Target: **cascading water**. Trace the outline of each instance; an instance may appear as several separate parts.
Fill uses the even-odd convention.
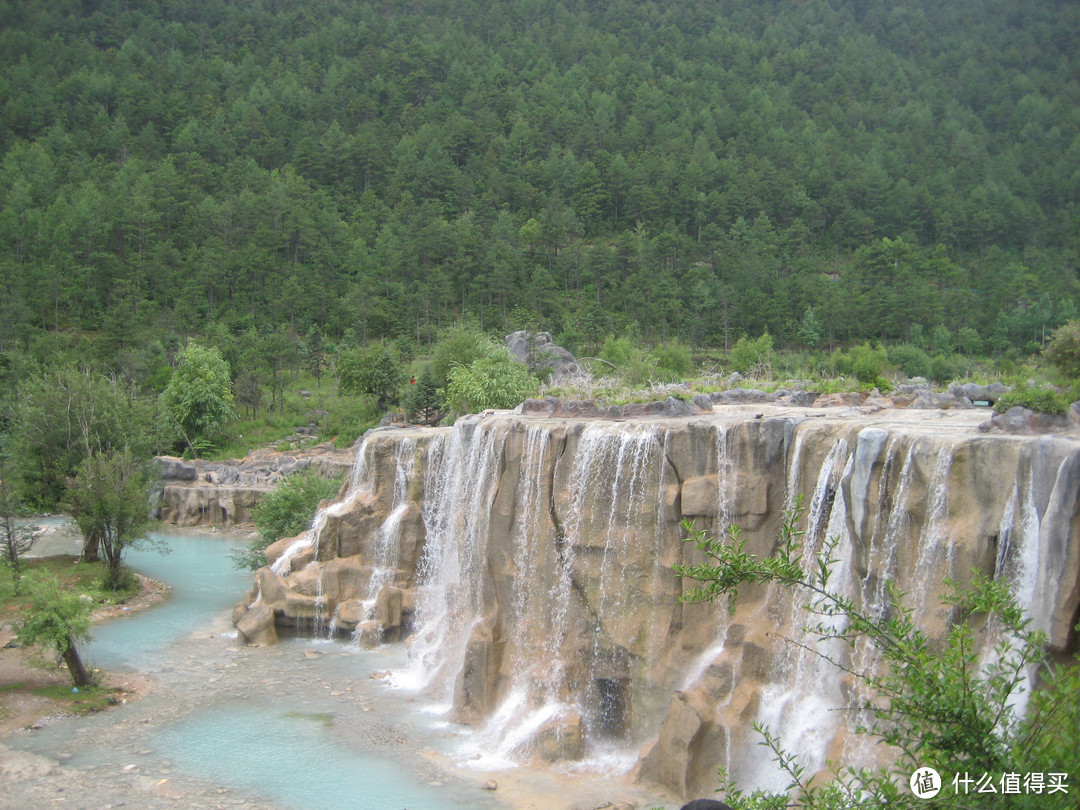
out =
[[[946,525],[949,515],[949,474],[953,459],[951,448],[945,447],[939,450],[933,475],[928,487],[929,502],[923,526],[919,535],[918,556],[915,568],[915,584],[910,599],[911,604],[926,607],[932,605],[934,588],[946,578],[955,576],[955,545],[947,541]]]
[[[370,563],[371,571],[367,597],[364,601],[367,611],[367,619],[374,619],[377,598],[382,588],[392,583],[400,562],[400,540],[402,519],[409,506],[407,498],[409,483],[416,473],[416,438],[406,437],[398,443],[395,460],[393,491],[390,515],[380,526],[374,541]]]
[[[760,589],[734,618],[715,606],[678,606],[679,583],[670,564],[694,558],[681,543],[680,518],[705,517],[716,532],[738,523],[755,551],[771,549],[781,509],[805,497],[806,565],[834,537],[832,587],[874,616],[886,609],[888,584],[909,593],[908,603],[938,603],[943,574],[968,572],[991,542],[997,541],[997,576],[1006,577],[1039,626],[1054,629],[1059,592],[1080,469],[1062,442],[1019,453],[1020,443],[972,441],[912,421],[903,429],[781,415],[771,420],[645,420],[622,423],[498,416],[466,417],[451,429],[382,431],[361,446],[351,483],[343,498],[323,511],[294,553],[317,546],[329,519],[337,521],[325,537],[342,547],[336,562],[325,548],[317,565],[336,565],[327,581],[328,603],[370,603],[390,584],[408,597],[409,665],[391,675],[392,685],[423,690],[447,718],[473,725],[461,755],[484,767],[531,759],[593,761],[610,745],[634,756],[666,717],[700,716],[701,738],[680,756],[714,758],[697,768],[704,775],[723,763],[743,785],[783,787],[772,761],[759,753],[743,719],[753,716],[769,725],[811,772],[823,765],[826,749],[851,751],[840,711],[853,697],[842,693],[835,669],[815,654],[778,640],[778,635],[817,646],[801,598],[778,588]],[[835,650],[835,657],[860,672],[876,665],[870,649]],[[1017,460],[1015,482],[1002,484],[1000,457]],[[285,577],[296,562],[292,555],[274,566]],[[665,780],[670,755],[649,776]],[[355,589],[339,592],[354,569]]]
[[[730,442],[727,427],[722,424],[716,424],[717,479],[718,491],[716,525],[715,530],[718,535],[725,533],[733,524],[734,494],[736,485],[737,467],[737,462],[730,450],[729,446]]]
[[[762,690],[761,708],[756,719],[780,737],[790,749],[801,752],[800,763],[812,774],[825,765],[825,751],[819,741],[833,737],[840,720],[831,707],[841,705],[842,697],[834,667],[820,653],[839,659],[844,654],[843,643],[838,641],[819,642],[817,633],[807,626],[808,616],[804,609],[805,594],[795,594],[788,609],[787,626],[794,642],[786,644],[775,660],[770,681]],[[809,513],[808,545],[802,559],[804,574],[811,577],[816,569],[815,555],[824,543],[836,540],[832,557],[843,560],[851,560],[852,542],[848,524],[848,505],[841,482],[851,477],[855,458],[845,440],[836,443],[824,460],[818,475]],[[781,790],[788,778],[770,763],[759,759],[751,766],[754,783]],[[854,584],[848,567],[842,566],[829,586],[841,594],[851,597]],[[823,624],[839,629],[840,617],[816,617]]]
[[[276,574],[283,576],[290,570],[292,559],[305,549],[314,548],[317,554],[320,537],[328,519],[345,513],[351,508],[361,493],[371,491],[374,481],[374,469],[369,460],[369,445],[365,439],[357,450],[348,488],[345,495],[325,508],[318,510],[309,529],[297,538],[273,564],[270,569]]]
[[[396,674],[395,683],[429,689],[440,699],[450,701],[454,678],[464,658],[471,633],[484,614],[484,575],[490,507],[506,433],[505,426],[479,423],[474,417],[457,421],[448,439],[438,438],[429,446],[423,515],[427,536],[419,566],[414,636],[410,639],[412,666],[409,672]]]

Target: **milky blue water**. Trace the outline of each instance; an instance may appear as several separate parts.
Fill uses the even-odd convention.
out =
[[[327,666],[338,672],[353,665],[358,683],[368,688],[368,670],[357,651],[345,652],[344,645],[328,641],[314,642],[324,653],[317,661],[307,661],[302,652],[312,641],[284,638],[282,645],[256,652],[265,669],[250,673],[251,679],[280,678],[283,671],[295,678],[295,694],[286,700],[270,697],[255,688],[235,698],[236,685],[209,679],[197,705],[176,704],[175,721],[150,727],[147,742],[155,757],[165,757],[171,768],[229,788],[248,790],[284,808],[299,810],[337,810],[341,808],[452,808],[499,806],[494,796],[456,782],[431,786],[407,762],[372,752],[379,745],[362,737],[366,732],[335,720],[339,704],[311,688],[307,680]],[[231,628],[224,620],[251,584],[251,572],[235,570],[229,554],[247,541],[215,535],[168,532],[153,535],[154,541],[167,543],[171,551],[166,556],[149,549],[130,551],[125,558],[134,570],[171,585],[170,597],[162,605],[98,625],[85,653],[94,666],[114,670],[126,668],[158,674],[191,666],[191,645],[176,650],[176,640],[204,638],[219,650]],[[47,754],[71,750],[68,729],[59,724],[16,741],[16,745]],[[68,764],[101,767],[117,756],[130,760],[131,753],[110,752],[107,746],[85,746]],[[72,721],[87,731],[113,723],[118,717],[113,712]],[[382,733],[398,721],[380,711]],[[165,696],[152,693],[148,701],[159,701]]]
[[[168,532],[152,534],[151,538],[155,543],[168,545],[169,554],[162,554],[149,548],[129,550],[124,558],[131,567],[149,577],[169,584],[173,589],[165,604],[95,627],[93,640],[87,647],[88,659],[102,668],[130,667],[142,671],[152,671],[161,666],[161,652],[174,640],[190,634],[216,615],[229,611],[250,586],[251,572],[235,570],[228,553],[246,545],[246,541],[225,537]]]
[[[179,766],[197,767],[199,776],[235,787],[246,788],[271,798],[282,805],[303,810],[339,810],[343,808],[460,808],[475,806],[427,784],[417,784],[404,767],[390,759],[350,751],[338,737],[348,730],[335,728],[332,716],[244,703],[220,704],[213,713],[205,713],[160,732],[156,738],[157,747]]]

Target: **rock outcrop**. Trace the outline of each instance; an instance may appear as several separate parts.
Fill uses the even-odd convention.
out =
[[[583,370],[574,355],[566,349],[555,344],[549,332],[529,332],[522,330],[510,334],[505,337],[504,342],[509,351],[518,361],[527,365],[531,371],[537,372],[547,370],[549,383],[556,384],[565,378],[569,378],[583,374]]]
[[[191,460],[164,456],[155,458],[155,466],[159,477],[158,496],[155,517],[165,522],[186,527],[211,525],[224,526],[243,526],[252,524],[251,509],[286,476],[312,467],[325,477],[346,476],[352,467],[353,453],[326,443],[308,449],[282,452],[266,449],[256,450],[244,458],[221,461]]]
[[[476,724],[507,755],[553,761],[578,758],[603,741],[641,749],[637,776],[683,795],[711,789],[719,765],[744,784],[765,784],[773,768],[750,728],[754,719],[768,721],[813,772],[846,743],[848,731],[831,707],[847,705],[853,687],[777,638],[802,638],[799,602],[764,589],[747,587],[733,616],[721,605],[679,603],[691,583],[673,575],[671,565],[701,559],[683,539],[684,517],[714,533],[738,523],[748,552],[771,553],[782,514],[800,495],[806,506],[803,523],[811,550],[837,536],[838,578],[861,606],[877,605],[889,581],[922,607],[926,632],[943,633],[949,616],[938,609],[947,576],[964,583],[977,568],[1005,581],[1057,650],[1069,649],[1080,596],[1080,441],[1070,434],[1024,437],[979,433],[985,412],[969,407],[945,411],[869,410],[866,399],[826,407],[762,402],[743,394],[742,406],[678,401],[687,411],[614,422],[584,408],[537,400],[519,413],[464,418],[452,428],[373,430],[358,450],[351,480],[339,498],[321,511],[311,532],[273,546],[235,618],[256,626],[269,608],[279,625],[351,633],[364,646],[408,637],[413,680],[452,706],[451,718]]]

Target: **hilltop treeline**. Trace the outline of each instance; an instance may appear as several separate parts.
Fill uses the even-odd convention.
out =
[[[574,349],[595,349],[607,334],[637,333],[651,344],[677,337],[694,345],[728,349],[740,335],[770,332],[781,343],[905,342],[915,335],[964,334],[973,353],[1037,347],[1050,330],[1076,314],[1080,178],[1080,7],[1069,2],[822,0],[688,0],[682,3],[514,0],[510,2],[285,0],[4,0],[0,5],[0,266],[8,293],[0,299],[0,342],[42,356],[76,344],[105,363],[167,335],[277,329],[350,341],[392,337],[428,345],[441,326],[466,317],[495,332],[541,323]]]

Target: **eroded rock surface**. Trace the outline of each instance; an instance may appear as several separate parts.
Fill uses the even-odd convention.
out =
[[[159,478],[160,501],[155,516],[165,522],[185,527],[204,526],[244,526],[252,524],[251,509],[286,476],[312,467],[327,478],[348,474],[352,467],[353,453],[326,443],[304,450],[278,452],[267,449],[256,450],[243,459],[219,461],[188,460],[165,456],[155,458],[155,465]]]
[[[1071,434],[1025,437],[979,433],[986,412],[971,407],[937,411],[897,410],[848,396],[807,407],[746,399],[740,406],[685,403],[692,413],[612,421],[595,416],[567,418],[544,400],[517,413],[468,418],[451,428],[386,430],[369,433],[341,498],[321,512],[312,533],[273,546],[243,605],[265,605],[281,626],[338,628],[366,646],[408,636],[415,680],[453,707],[453,719],[477,724],[511,755],[553,761],[581,757],[597,742],[616,740],[641,748],[637,776],[683,796],[711,789],[719,765],[740,781],[763,770],[752,721],[774,718],[779,734],[808,734],[794,741],[810,771],[823,767],[826,753],[842,749],[849,732],[832,708],[849,704],[854,686],[816,668],[821,662],[795,654],[779,637],[799,638],[805,621],[797,601],[765,589],[747,587],[733,616],[721,605],[679,603],[690,584],[671,573],[674,562],[698,562],[698,552],[684,542],[683,518],[714,534],[738,523],[748,552],[770,554],[784,511],[801,495],[807,542],[814,548],[837,536],[838,577],[859,605],[877,605],[889,581],[920,605],[926,632],[940,635],[949,623],[939,606],[946,576],[965,582],[975,567],[1005,580],[1057,650],[1068,649],[1080,595],[1080,441]]]

